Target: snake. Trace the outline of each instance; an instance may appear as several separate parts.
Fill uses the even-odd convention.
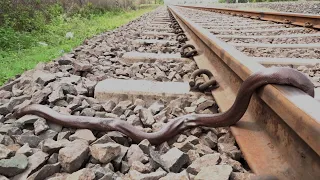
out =
[[[25,115],[36,115],[45,119],[53,123],[59,124],[65,127],[81,128],[102,131],[118,131],[131,138],[134,142],[138,143],[145,139],[149,140],[150,144],[158,145],[169,140],[183,131],[192,128],[200,126],[211,127],[223,127],[235,125],[242,117],[246,111],[250,102],[252,96],[256,90],[268,84],[285,85],[297,88],[301,90],[312,97],[314,97],[314,85],[306,75],[294,69],[285,67],[273,67],[271,68],[265,68],[252,74],[241,84],[234,102],[230,108],[224,112],[213,114],[188,114],[171,119],[158,131],[149,133],[142,131],[129,123],[119,118],[105,118],[81,116],[67,115],[61,114],[44,105],[32,104],[17,110],[14,114],[17,118],[19,118]]]

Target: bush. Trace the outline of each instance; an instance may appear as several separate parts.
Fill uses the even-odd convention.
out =
[[[42,30],[43,27],[46,23],[49,17],[39,0],[34,0],[34,3],[27,3],[19,4],[14,1],[10,0],[1,0],[0,3],[0,22],[2,25],[2,27],[12,28],[15,30],[22,31],[26,31],[30,32],[34,30]]]
[[[0,26],[0,51],[10,50],[19,51],[19,50],[34,46],[36,42],[36,39],[30,35],[29,34],[29,33],[18,32],[11,28],[1,28]]]

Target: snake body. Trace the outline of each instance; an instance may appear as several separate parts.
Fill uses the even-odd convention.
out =
[[[268,84],[289,85],[297,88],[303,91],[313,97],[314,95],[314,85],[305,75],[294,69],[279,67],[273,68],[266,68],[251,75],[244,81],[239,90],[236,98],[232,106],[226,112],[215,114],[190,114],[175,118],[170,120],[163,128],[156,132],[150,133],[143,132],[125,121],[113,118],[104,118],[80,116],[64,115],[57,112],[45,106],[35,104],[27,106],[15,112],[16,117],[18,118],[28,114],[36,115],[54,123],[62,125],[66,127],[84,128],[101,131],[118,131],[128,136],[135,142],[139,142],[147,138],[152,144],[160,144],[170,139],[179,133],[187,129],[199,126],[220,127],[230,126],[238,122],[247,110],[251,97],[256,90],[261,87]]]

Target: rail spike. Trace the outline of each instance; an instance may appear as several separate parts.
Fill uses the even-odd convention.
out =
[[[198,52],[194,46],[190,44],[187,44],[183,46],[182,47],[180,51],[181,56],[186,58],[190,58],[198,54]],[[187,48],[191,48],[193,50],[186,52],[186,51]]]
[[[209,89],[210,88],[217,87],[217,83],[213,75],[209,70],[205,69],[198,69],[192,73],[190,79],[192,80],[189,83],[189,84],[191,87],[192,88],[197,89],[201,91],[205,91]],[[200,75],[204,74],[208,76],[209,80],[210,81],[205,82],[197,83],[196,78],[202,76]]]
[[[184,43],[188,40],[186,35],[183,33],[181,33],[177,35],[176,40],[177,41],[181,43]]]

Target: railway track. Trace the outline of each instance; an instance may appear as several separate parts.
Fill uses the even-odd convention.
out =
[[[319,51],[320,33],[316,30],[318,21],[298,22],[287,18],[286,24],[263,21],[256,14],[249,18],[247,14],[235,16],[211,11],[224,11],[198,7],[187,7],[169,6],[168,9],[163,7],[114,31],[99,35],[87,40],[72,52],[47,64],[41,64],[0,88],[0,151],[0,178],[19,179],[104,179],[244,179],[320,179],[320,147],[319,102],[315,99],[295,88],[276,85],[268,85],[259,89],[252,98],[247,112],[237,124],[228,128],[195,127],[184,131],[159,145],[158,140],[142,141],[133,134],[139,132],[155,132],[187,114],[213,114],[227,111],[234,101],[240,86],[244,80],[257,71],[273,65],[296,68],[309,76],[317,88],[320,57]],[[35,107],[38,116],[24,116],[17,119],[17,111],[31,104],[42,104]],[[130,124],[122,134],[117,131],[103,132],[112,129],[114,124]],[[308,28],[294,26],[307,24]],[[19,166],[13,163],[19,158]],[[278,52],[281,48],[287,50]],[[130,136],[130,129],[134,131]]]
[[[226,111],[232,104],[242,81],[256,71],[272,65],[289,66],[300,69],[306,68],[304,72],[311,78],[315,76],[307,70],[317,69],[320,57],[319,30],[320,17],[316,16],[285,13],[265,13],[217,8],[195,7],[181,7],[171,6],[170,10],[188,36],[191,42],[202,53],[194,58],[200,68],[208,68],[214,75],[221,87],[211,92],[222,111]],[[318,109],[320,105],[318,101],[288,87],[282,87],[274,85],[268,85],[257,92],[257,95],[253,97],[247,113],[231,130],[247,161],[252,170],[258,174],[271,174],[281,179],[312,179],[319,176],[320,132],[319,120],[320,116]],[[290,24],[311,27],[316,29],[294,26]],[[315,77],[314,83],[317,88],[318,81]],[[307,52],[305,57],[298,53]]]

